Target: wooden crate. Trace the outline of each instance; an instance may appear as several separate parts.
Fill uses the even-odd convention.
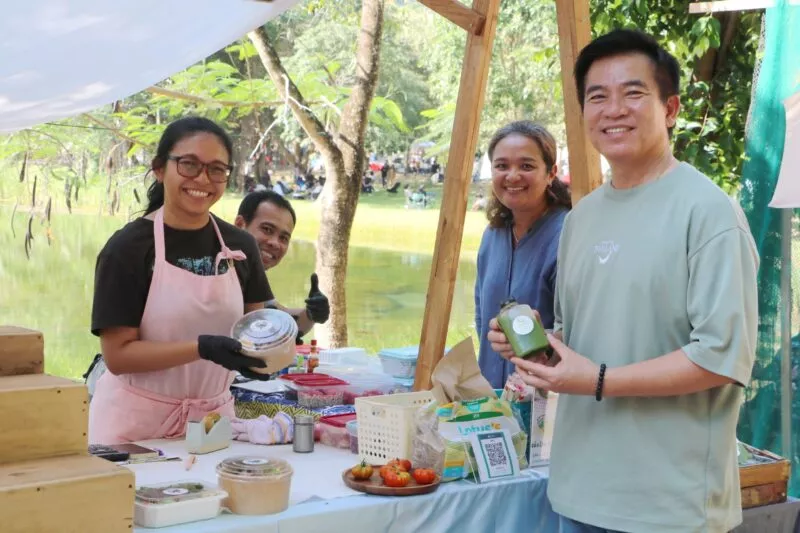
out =
[[[768,451],[756,449],[748,446],[753,452],[771,458],[774,462],[739,467],[742,508],[748,508],[772,504],[786,501],[788,482],[790,474],[790,461]]]
[[[87,454],[88,408],[88,397],[86,387],[81,383],[44,374],[0,377],[0,411],[2,418],[0,437],[0,464],[49,457],[80,454]]]
[[[134,474],[129,470],[99,458],[87,456],[72,456],[0,465],[0,505],[2,520],[0,530],[4,533],[104,533],[129,532],[133,525],[134,499]]]
[[[42,374],[44,366],[44,343],[43,336],[40,332],[24,328],[12,326],[0,326],[0,376],[6,376],[28,374]]]

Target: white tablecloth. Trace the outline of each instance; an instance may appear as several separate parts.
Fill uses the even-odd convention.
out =
[[[443,484],[432,494],[408,497],[385,497],[366,495],[348,489],[341,480],[341,472],[357,463],[357,457],[346,450],[339,450],[318,444],[312,454],[295,454],[289,446],[261,446],[235,442],[228,449],[198,457],[198,461],[188,473],[182,461],[129,465],[136,476],[136,485],[192,479],[216,483],[215,465],[225,457],[242,454],[257,454],[283,458],[290,462],[295,472],[292,482],[289,509],[276,515],[258,516],[244,516],[224,514],[214,519],[154,530],[136,527],[135,532],[184,533],[308,533],[434,532],[461,531],[472,533],[519,532],[557,532],[557,517],[551,510],[545,494],[547,475],[544,470],[528,470],[515,479],[480,485],[464,481]],[[187,456],[182,441],[148,441],[140,444],[161,449],[168,455]]]
[[[217,485],[216,465],[225,458],[238,455],[263,455],[285,460],[290,463],[294,471],[291,484],[290,506],[312,499],[322,499],[326,500],[362,494],[345,486],[342,481],[340,475],[344,470],[353,466],[358,460],[357,456],[346,450],[334,448],[317,443],[314,453],[300,454],[293,452],[291,445],[270,446],[256,445],[244,442],[233,441],[230,447],[220,451],[198,456],[196,462],[188,472],[184,466],[184,461],[146,463],[127,466],[135,473],[137,486],[194,479]],[[145,446],[162,450],[168,456],[188,457],[183,440],[177,441],[158,440],[141,442]]]

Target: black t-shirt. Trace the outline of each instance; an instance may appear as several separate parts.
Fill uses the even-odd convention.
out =
[[[153,221],[145,218],[138,218],[116,232],[108,241],[97,258],[91,328],[93,334],[99,335],[100,330],[112,327],[139,327],[141,322],[152,278],[155,255]],[[197,230],[179,230],[164,226],[165,251],[166,259],[169,263],[199,275],[214,275],[215,259],[222,248],[210,220],[204,228]],[[243,251],[248,258],[243,261],[233,261],[241,285],[244,303],[266,302],[274,298],[268,283],[255,239],[248,233],[214,216],[224,241],[229,249]],[[222,274],[228,271],[228,261],[220,261],[218,274]]]

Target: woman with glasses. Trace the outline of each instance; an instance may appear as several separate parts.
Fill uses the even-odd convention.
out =
[[[233,416],[233,400],[228,389],[236,371],[253,378],[264,378],[248,368],[265,366],[262,361],[240,354],[241,345],[228,336],[234,322],[248,311],[264,308],[264,302],[273,299],[255,240],[250,234],[212,215],[209,210],[222,196],[232,169],[232,141],[218,125],[204,118],[190,117],[171,122],[161,137],[151,168],[155,180],[148,190],[148,204],[145,215],[127,224],[110,238],[97,258],[91,332],[100,337],[102,352],[108,371],[98,380],[90,408],[89,443],[112,444],[148,439],[182,437],[187,420],[202,418],[211,411]]]

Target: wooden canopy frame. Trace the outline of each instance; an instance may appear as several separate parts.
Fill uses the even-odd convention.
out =
[[[472,9],[455,0],[420,0],[420,2],[468,32],[450,146],[457,149],[451,151],[445,173],[444,188],[428,290],[415,381],[415,390],[428,390],[431,386],[431,374],[444,352],[458,266],[472,170],[491,57],[501,0],[473,0]],[[602,183],[599,156],[589,142],[584,132],[581,112],[572,75],[574,63],[579,52],[590,40],[589,0],[555,0],[556,5],[569,160],[573,204]]]

